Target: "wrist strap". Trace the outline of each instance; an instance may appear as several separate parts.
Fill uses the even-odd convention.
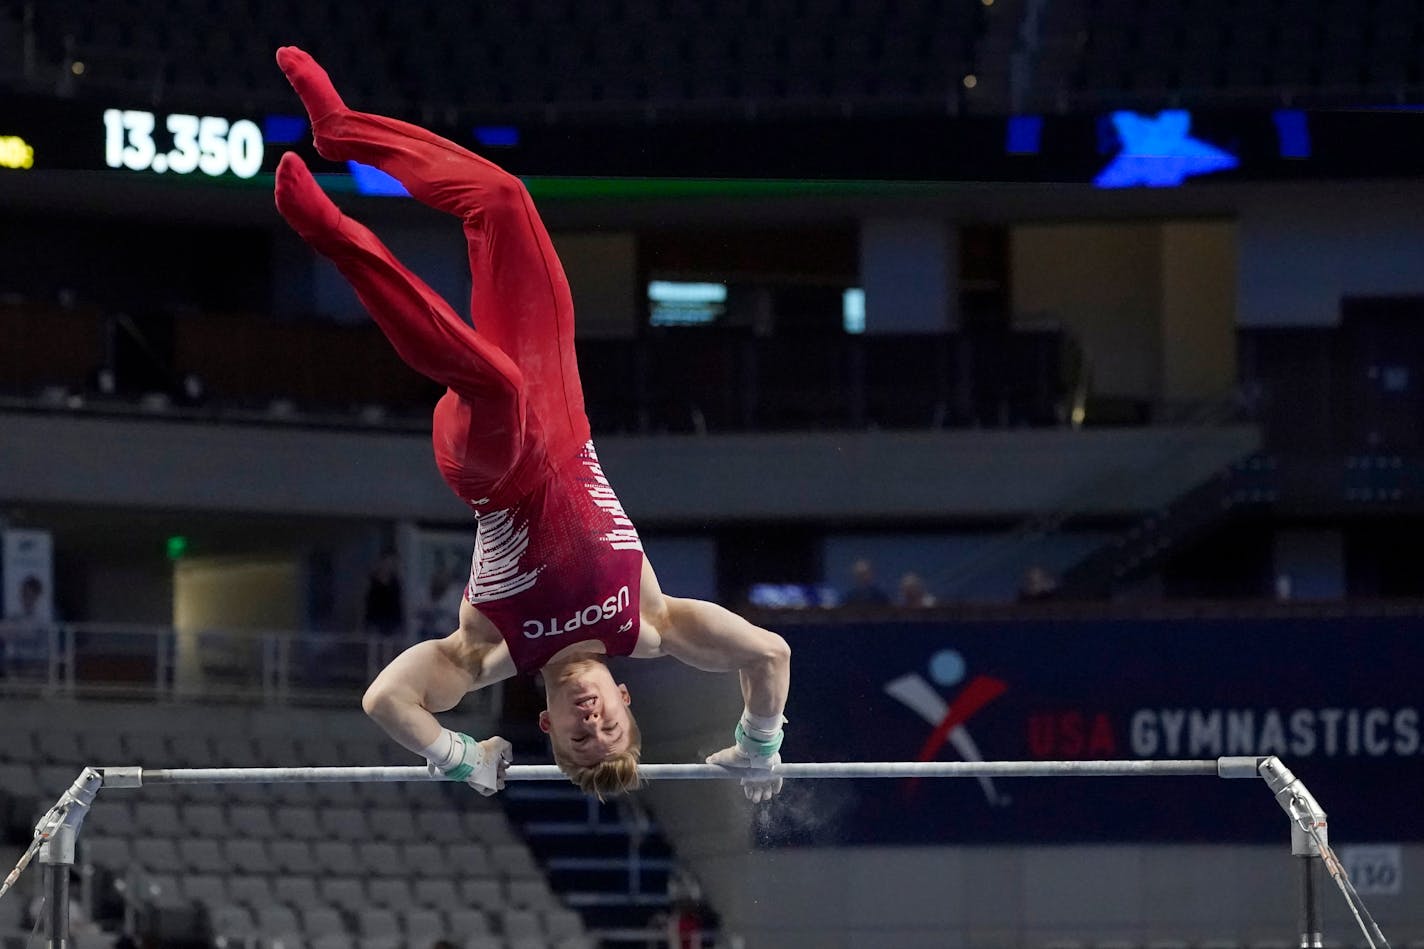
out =
[[[471,746],[476,744],[473,738],[462,733],[451,732],[453,745],[450,758],[446,761],[453,760],[456,764],[448,769],[441,769],[444,776],[452,780],[464,780],[470,776],[474,769],[469,762],[471,755]]]
[[[778,753],[783,742],[784,732],[779,729],[769,740],[761,740],[748,735],[740,721],[734,731],[734,740],[739,749],[747,754],[759,757],[769,758]]]

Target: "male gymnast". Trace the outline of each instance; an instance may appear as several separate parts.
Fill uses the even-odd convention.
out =
[[[617,794],[637,787],[641,740],[627,687],[614,681],[606,656],[652,659],[668,655],[703,671],[738,671],[745,706],[731,745],[705,760],[740,772],[747,798],[767,801],[782,788],[777,766],[789,681],[790,650],[782,638],[713,603],[664,595],[635,530],[599,466],[590,435],[575,358],[572,297],[560,263],[523,183],[488,161],[415,125],[349,109],[313,57],[295,47],[282,47],[276,60],[308,111],[317,152],[331,160],[369,163],[397,178],[417,200],[462,220],[472,278],[471,325],[393,256],[370,230],[340,212],[295,153],[281,156],[274,193],[280,214],[312,248],[334,262],[406,364],[447,388],[433,413],[435,463],[451,488],[478,519],[472,568],[455,633],[409,647],[377,675],[364,696],[363,709],[400,745],[425,757],[432,769],[490,795],[503,787],[511,744],[496,736],[480,741],[442,727],[434,714],[450,710],[466,693],[520,673],[541,673],[548,701],[538,720],[559,766],[586,794]]]

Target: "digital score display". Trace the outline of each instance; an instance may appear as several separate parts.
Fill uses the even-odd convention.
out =
[[[105,166],[111,168],[150,173],[218,177],[229,174],[241,179],[253,178],[262,170],[266,147],[260,127],[249,119],[230,120],[222,117],[177,113],[163,114],[147,111],[110,108],[103,112]]]

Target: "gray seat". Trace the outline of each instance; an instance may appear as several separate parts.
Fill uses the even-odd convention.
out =
[[[213,749],[214,757],[221,767],[248,768],[262,767],[263,763],[250,740],[241,736],[223,736],[213,739]]]
[[[73,785],[83,769],[77,765],[67,764],[40,765],[35,772],[42,798],[55,800]]]
[[[444,855],[438,844],[420,842],[401,845],[401,863],[411,875],[419,877],[438,877],[446,875],[447,870],[444,864]]]
[[[100,836],[82,832],[79,838],[79,853],[85,863],[112,871],[125,871],[134,862],[129,842],[126,838]]]
[[[304,765],[314,767],[347,765],[352,763],[343,759],[341,749],[335,740],[331,737],[304,734],[296,737],[296,747]]]
[[[181,807],[181,818],[184,829],[198,836],[213,838],[227,837],[229,831],[226,816],[222,807],[215,804],[205,804],[189,803]]]
[[[283,805],[311,807],[320,801],[317,791],[319,785],[302,782],[282,782],[270,786],[270,795],[273,802]]]
[[[169,838],[137,838],[132,845],[132,858],[135,864],[146,870],[157,873],[174,873],[182,867],[182,860],[174,841]]]
[[[34,732],[28,728],[0,726],[0,762],[32,762],[37,756],[34,743]]]
[[[337,840],[354,842],[370,840],[372,836],[372,829],[367,822],[365,813],[358,808],[332,808],[319,811],[321,828],[326,835]]]
[[[564,939],[572,937],[582,938],[586,935],[582,919],[578,913],[568,909],[557,907],[545,911],[543,915],[544,930],[551,939]]]
[[[211,838],[191,838],[178,841],[178,849],[184,866],[191,872],[220,874],[227,872],[229,866],[223,855],[218,841]]]
[[[464,876],[480,877],[491,876],[495,873],[485,846],[475,843],[452,844],[445,848],[445,857],[443,862],[446,872]]]
[[[412,906],[414,900],[409,882],[402,878],[377,878],[370,881],[368,891],[371,902],[374,906],[400,909]]]
[[[420,838],[420,833],[410,812],[403,808],[383,808],[370,811],[370,824],[376,838],[383,841],[398,843]]]
[[[172,767],[172,757],[166,736],[160,733],[146,731],[134,733],[124,735],[124,743],[130,760],[125,763],[150,768]]]
[[[0,791],[16,797],[39,799],[43,794],[34,767],[27,763],[0,763]]]
[[[287,906],[278,904],[255,907],[257,929],[263,937],[281,937],[287,935],[296,935],[302,932],[301,924],[295,912]]]
[[[472,935],[463,942],[462,949],[506,949],[506,945],[502,939],[490,933]]]
[[[356,944],[349,936],[339,933],[325,933],[309,940],[308,949],[357,949]]]
[[[174,837],[182,833],[182,824],[177,805],[169,802],[141,801],[134,805],[133,817],[135,832],[144,835],[167,837]]]
[[[357,844],[356,848],[359,865],[368,873],[374,876],[410,876],[410,870],[407,866],[403,850],[394,844],[383,842],[365,842]]]
[[[85,817],[82,830],[81,841],[86,835],[127,837],[134,832],[132,809],[129,802],[118,798],[105,800],[101,794],[91,806],[89,814]]]
[[[258,935],[257,927],[249,910],[245,907],[233,905],[213,906],[209,911],[209,924],[214,937],[232,941],[245,942],[254,938]]]
[[[267,934],[263,941],[264,949],[309,949],[309,944],[303,936],[297,933]]]
[[[241,874],[227,877],[228,894],[233,902],[249,906],[255,909],[274,904],[275,900],[270,877],[263,875]],[[288,931],[296,932],[295,928]]]
[[[257,736],[254,741],[256,755],[265,766],[282,767],[305,767],[309,762],[304,761],[293,737],[285,734],[263,734]]]
[[[265,842],[259,839],[237,839],[224,841],[222,849],[225,860],[233,871],[246,874],[273,874],[277,867],[269,854]]]
[[[220,875],[202,873],[185,874],[181,879],[182,894],[188,900],[210,908],[232,905],[236,902],[230,898],[225,881]]]
[[[174,767],[215,767],[217,763],[211,744],[206,735],[174,735],[168,740]]]
[[[119,766],[129,764],[122,735],[116,732],[101,730],[94,730],[83,733],[80,737],[80,746],[85,764],[97,766]]]
[[[481,811],[467,811],[462,816],[462,823],[469,838],[483,843],[489,846],[513,842],[517,840],[503,812]]]
[[[81,747],[78,734],[70,731],[53,729],[44,729],[35,736],[34,746],[40,760],[48,763],[70,765],[81,765],[86,764],[84,752]],[[74,768],[76,775],[79,768]]]
[[[311,845],[317,866],[323,868],[329,873],[353,873],[361,870],[354,845],[347,840],[320,840]]]
[[[539,915],[532,911],[527,910],[509,909],[500,914],[501,930],[507,940],[513,940],[529,938],[542,939],[543,935]]]
[[[517,937],[511,939],[507,937],[506,945],[507,949],[550,949],[549,943],[541,937],[532,935]]]
[[[447,878],[441,879],[416,879],[412,887],[412,900],[415,905],[443,910],[460,905],[461,899],[454,881]]]
[[[595,941],[586,935],[572,935],[559,938],[551,944],[554,949],[597,949]]]
[[[478,909],[464,907],[456,909],[451,909],[446,914],[450,932],[457,937],[481,936],[491,933],[491,924],[489,915]]]
[[[539,878],[541,874],[532,854],[524,844],[499,844],[490,849],[490,858],[493,868],[501,875],[507,878]]]
[[[269,852],[277,869],[287,874],[298,875],[315,874],[322,869],[315,859],[310,844],[300,840],[273,840],[269,845]]]
[[[329,807],[335,807],[358,808],[362,803],[354,785],[347,782],[320,782],[311,786],[312,795],[322,804]]]
[[[190,906],[183,894],[176,877],[168,874],[154,873],[141,873],[136,875],[127,889],[128,895],[133,899],[161,909],[170,908],[181,909]]]
[[[402,784],[406,805],[417,814],[417,825],[424,833],[425,825],[420,819],[423,812],[430,811],[439,813],[450,810],[450,799],[443,781],[424,781]],[[442,825],[447,828],[453,825],[453,822]]]
[[[363,882],[360,878],[346,877],[328,877],[320,880],[318,887],[319,894],[326,902],[349,912],[357,912],[366,907],[368,902]]]
[[[543,878],[533,879],[519,879],[509,881],[507,889],[508,903],[511,907],[542,911],[554,908],[559,904]]]
[[[451,834],[453,828],[464,831],[461,812],[442,801],[439,806],[424,807],[417,809],[415,818],[418,840],[439,840]]]
[[[459,886],[460,896],[465,903],[472,907],[488,911],[498,911],[505,906],[503,888],[499,880],[491,877],[475,877],[461,880]]]
[[[399,914],[402,928],[408,944],[428,946],[445,935],[446,931],[445,921],[438,911],[427,909],[410,909]]]
[[[274,821],[279,836],[300,840],[314,840],[323,838],[324,834],[317,817],[317,812],[311,807],[288,807],[284,806],[276,810]]]
[[[271,879],[276,899],[297,909],[318,905],[322,902],[318,892],[315,878],[308,875],[296,875],[280,874]]]
[[[229,808],[228,821],[232,834],[251,839],[272,839],[279,835],[267,807],[254,804],[239,804]]]
[[[398,919],[394,912],[381,908],[366,908],[356,912],[355,917],[357,925],[357,931],[365,938],[399,938],[401,933]]]
[[[303,931],[310,941],[325,933],[346,934],[348,930],[345,920],[339,911],[329,906],[320,905],[297,909]]]

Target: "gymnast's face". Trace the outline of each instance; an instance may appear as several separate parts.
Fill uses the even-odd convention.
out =
[[[590,766],[629,749],[631,738],[629,709],[630,695],[625,685],[615,684],[607,666],[598,660],[579,660],[566,664],[554,675],[545,674],[547,708],[539,714],[540,729],[549,735],[563,757],[582,767]]]

